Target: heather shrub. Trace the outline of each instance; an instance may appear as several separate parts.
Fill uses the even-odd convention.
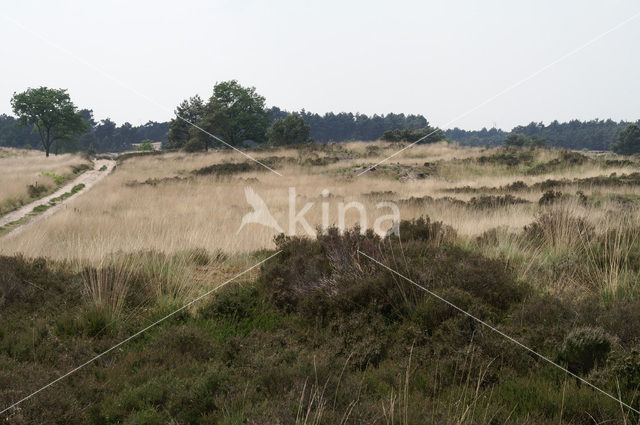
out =
[[[558,191],[549,190],[545,192],[539,200],[538,202],[539,206],[550,205],[554,203],[563,198],[563,196],[562,192]]]
[[[627,352],[623,351],[615,351],[610,354],[606,361],[606,367],[600,377],[614,377],[623,390],[633,393],[637,392],[640,387],[640,352],[636,349]]]
[[[15,305],[23,306],[27,304],[40,303],[52,299],[52,295],[61,293],[65,289],[71,289],[76,287],[72,275],[66,271],[50,267],[44,258],[28,259],[19,255],[10,257],[6,256],[0,256],[0,307],[5,308]]]
[[[544,163],[538,164],[527,170],[526,174],[533,175],[548,173],[561,168],[567,168],[584,164],[590,161],[590,158],[583,154],[578,152],[563,150],[558,158],[556,158]]]
[[[518,191],[525,190],[529,187],[528,186],[527,184],[520,180],[519,180],[502,187],[503,190],[508,191]]]
[[[502,165],[510,167],[515,167],[521,165],[525,165],[530,164],[534,159],[536,150],[512,148],[504,148],[499,151],[491,155],[478,157],[477,162],[482,165],[491,164],[498,165]]]
[[[468,203],[468,207],[469,206],[476,209],[487,210],[506,207],[514,205],[525,204],[530,203],[526,199],[519,198],[509,194],[505,195],[484,195],[477,197],[472,197]]]
[[[437,245],[441,243],[453,243],[457,236],[456,231],[450,226],[438,221],[432,222],[429,216],[425,218],[421,217],[414,220],[404,220],[400,222],[399,231],[401,240],[419,240],[425,242],[433,243]],[[395,238],[393,234],[390,238]]]
[[[601,328],[587,327],[572,330],[566,337],[560,349],[560,359],[566,363],[568,370],[579,375],[587,375],[594,367],[603,366],[612,347],[611,337],[606,334]]]
[[[282,253],[273,261],[264,266],[260,279],[269,296],[279,308],[321,317],[336,317],[372,308],[389,320],[405,320],[429,294],[423,290],[392,273],[357,252],[362,252],[435,292],[457,288],[492,309],[504,310],[522,298],[525,290],[515,283],[511,271],[501,261],[487,258],[454,245],[452,231],[441,223],[422,219],[400,223],[401,239],[391,235],[383,239],[371,233],[361,235],[358,228],[341,234],[335,228],[314,240],[281,236],[275,241]]]
[[[28,185],[27,190],[28,188],[28,193],[30,197],[35,199],[39,198],[50,190],[50,187],[44,184],[39,184],[37,185]]]

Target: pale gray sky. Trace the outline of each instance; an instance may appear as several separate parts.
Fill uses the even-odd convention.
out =
[[[207,99],[216,81],[236,79],[242,84],[255,86],[269,104],[290,110],[378,113],[398,112],[424,114],[432,124],[441,125],[639,12],[639,0],[577,1],[491,1],[262,1],[19,1],[4,1],[0,7],[0,55],[2,62],[0,85],[0,112],[9,113],[12,92],[43,85],[68,89],[77,106],[93,109],[97,119],[110,117],[120,124],[126,120],[134,124],[170,119],[173,108],[183,99],[197,93]],[[640,21],[639,17],[452,125],[469,129],[496,126],[506,129],[533,121],[605,118],[632,120],[640,119]],[[154,100],[156,104],[108,79],[62,51],[56,49],[28,30],[35,32]]]

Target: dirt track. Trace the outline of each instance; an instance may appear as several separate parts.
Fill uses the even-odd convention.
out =
[[[30,225],[43,219],[53,214],[61,208],[64,204],[90,190],[92,186],[103,179],[112,171],[116,164],[114,160],[98,160],[94,162],[94,169],[86,172],[53,193],[47,196],[25,205],[18,209],[0,217],[0,227],[20,219],[26,216],[33,211],[34,207],[44,204],[48,204],[50,200],[70,191],[75,186],[79,184],[84,184],[85,186],[82,190],[51,207],[39,215],[35,216],[26,223],[15,228],[5,235],[7,237],[13,236],[19,233]],[[102,166],[108,167],[105,171],[99,171]]]

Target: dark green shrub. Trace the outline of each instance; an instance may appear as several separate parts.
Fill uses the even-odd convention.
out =
[[[515,167],[522,164],[526,165],[531,163],[535,156],[535,151],[527,149],[528,150],[509,148],[505,148],[498,151],[498,152],[488,156],[479,156],[476,161],[481,165],[490,164],[504,165],[510,167]]]
[[[563,343],[568,329],[578,321],[578,315],[574,306],[570,303],[557,297],[549,295],[538,296],[534,295],[526,299],[513,314],[509,319],[508,326],[513,334],[519,334],[521,342],[538,352],[547,353],[553,353],[558,351],[558,347]]]
[[[20,255],[15,256],[0,256],[0,306],[5,309],[12,306],[21,307],[32,305],[41,305],[48,302],[56,304],[59,302],[58,297],[65,291],[70,291],[76,297],[80,296],[78,286],[72,274],[62,269],[55,267],[50,267],[47,261],[43,258],[27,259]]]
[[[38,184],[34,185],[28,185],[27,190],[28,188],[28,193],[30,197],[35,199],[39,198],[44,194],[50,189],[47,185],[41,184]]]
[[[79,174],[87,170],[91,170],[93,166],[87,163],[84,163],[82,164],[72,166],[72,173],[75,174]]]
[[[407,128],[400,130],[399,129],[393,130],[388,130],[384,132],[380,139],[384,141],[395,142],[415,142],[419,140],[423,143],[433,143],[443,139],[443,135],[441,130],[428,127],[420,129],[413,129]]]
[[[530,203],[526,199],[519,198],[509,194],[505,195],[483,195],[478,197],[474,197],[468,202],[468,206],[477,209],[488,209],[503,208],[509,206]]]
[[[327,156],[323,157],[312,157],[304,159],[301,163],[301,165],[312,166],[324,166],[332,164],[340,161],[340,159],[336,157],[332,157]]]
[[[622,346],[627,349],[640,345],[640,301],[620,300],[616,300],[609,305],[602,311],[597,312],[597,323],[601,326],[610,334],[614,335],[619,341]]]
[[[586,375],[595,367],[604,365],[608,355],[611,350],[612,342],[610,337],[600,328],[585,327],[572,330],[566,337],[560,349],[560,359],[567,364],[568,370],[579,375]]]
[[[522,181],[519,180],[507,185],[503,186],[502,189],[508,191],[517,191],[526,190],[528,187],[528,185]]]
[[[443,243],[451,243],[455,241],[457,234],[455,230],[450,226],[438,221],[432,222],[429,217],[421,217],[414,220],[405,220],[401,221],[399,226],[400,240],[418,240],[426,242],[433,242],[438,244]],[[393,234],[390,238],[397,238]]]
[[[606,364],[606,368],[603,375],[616,378],[623,390],[635,393],[640,389],[640,352],[637,350],[633,350],[629,352],[619,351],[614,351],[607,359]]]
[[[83,315],[79,320],[79,324],[78,328],[82,329],[87,336],[91,337],[95,337],[104,333],[110,333],[110,326],[112,323],[112,318],[110,313],[105,309],[97,307],[92,307],[85,311]]]
[[[252,171],[264,171],[266,170],[262,165],[252,161],[245,161],[247,162],[235,163],[222,163],[214,164],[192,171],[192,174],[197,175],[212,175],[221,176],[230,175]],[[266,158],[261,159],[260,162],[270,167],[275,167],[284,162],[287,162],[293,160],[291,158],[287,158],[275,156],[271,156]]]
[[[203,141],[201,139],[197,138],[190,138],[186,143],[183,148],[184,151],[189,152],[195,152],[204,151],[205,149],[205,145]]]
[[[505,309],[522,298],[524,289],[514,283],[510,270],[499,260],[488,259],[451,244],[455,234],[448,226],[424,218],[400,223],[400,240],[395,235],[382,239],[370,233],[362,236],[357,228],[340,234],[335,228],[314,240],[281,236],[275,241],[283,253],[263,268],[260,279],[268,295],[278,307],[290,311],[304,312],[307,317],[337,317],[369,309],[377,312],[389,320],[405,320],[428,293],[405,280],[391,274],[381,266],[358,254],[359,250],[374,258],[436,292],[443,289],[458,288],[493,309]]]
[[[216,319],[227,320],[235,322],[255,316],[259,303],[257,288],[253,285],[247,286],[234,286],[226,288],[221,291],[206,305],[199,309],[199,315],[205,319]]]
[[[539,200],[538,203],[540,206],[549,205],[554,203],[559,200],[563,198],[563,196],[562,192],[558,191],[549,190],[545,192]]]

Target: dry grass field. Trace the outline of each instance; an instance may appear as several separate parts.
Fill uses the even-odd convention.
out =
[[[619,175],[633,173],[637,168],[636,164],[623,163],[579,155],[578,165],[568,161],[552,164],[562,154],[558,151],[539,150],[513,166],[500,163],[508,160],[492,158],[502,151],[462,148],[444,143],[417,146],[358,178],[358,173],[396,151],[399,145],[361,143],[351,143],[303,151],[284,149],[250,152],[258,159],[272,163],[282,177],[258,167],[246,172],[227,172],[205,175],[192,175],[193,171],[213,164],[244,163],[246,159],[230,150],[198,154],[174,153],[126,159],[110,177],[86,195],[40,225],[4,241],[0,252],[7,254],[21,252],[31,256],[47,256],[59,259],[87,259],[97,261],[112,253],[151,250],[168,253],[194,248],[235,253],[273,247],[274,230],[252,223],[236,234],[243,215],[252,210],[245,199],[244,189],[250,185],[264,200],[283,230],[288,231],[289,187],[295,188],[297,212],[308,202],[315,203],[305,217],[313,229],[322,224],[322,202],[329,204],[329,225],[338,225],[338,204],[358,201],[365,206],[369,228],[377,217],[390,213],[388,208],[375,208],[379,202],[390,201],[398,204],[401,220],[427,216],[450,225],[462,236],[475,237],[498,226],[509,231],[519,231],[533,220],[540,208],[538,202],[544,190],[535,187],[522,190],[497,189],[519,181],[530,187],[547,180],[582,179],[615,173]],[[607,186],[605,195],[602,186],[578,183],[564,185],[562,191],[571,196],[561,201],[598,227],[610,225],[607,211],[620,203],[612,195],[636,197],[640,192],[636,186]],[[510,195],[528,202],[506,203],[495,208],[469,205],[469,200],[484,195]],[[579,191],[589,198],[599,198],[598,206],[581,206],[575,194]],[[360,222],[358,211],[352,209],[347,212],[345,224],[351,226]],[[330,196],[322,197],[322,190],[329,190]],[[298,225],[296,233],[304,234],[304,229]],[[526,173],[537,166],[541,172]],[[481,157],[490,158],[481,163],[476,160]]]
[[[0,148],[0,215],[12,210],[26,203],[52,192],[79,171],[85,169],[90,165],[90,161],[77,154],[63,154],[46,158],[44,154],[40,151],[5,148]],[[36,188],[30,190],[30,185]]]
[[[157,326],[0,417],[6,423],[114,424],[191,423],[363,423],[399,424],[424,423],[468,425],[480,423],[556,424],[638,424],[640,373],[640,165],[637,158],[549,149],[466,148],[444,143],[416,146],[358,177],[360,173],[401,148],[403,144],[354,143],[259,149],[248,152],[283,175],[276,175],[230,150],[201,153],[168,152],[122,156],[114,172],[46,219],[0,238],[0,407],[5,407],[155,322]],[[289,234],[290,188],[295,189],[295,215],[308,203],[314,203],[305,216],[312,229],[324,224],[340,225],[339,207],[356,201],[365,208],[368,230],[377,218],[390,213],[389,208],[377,208],[380,202],[394,202],[400,214],[399,237],[362,234],[351,227],[361,221],[354,208],[345,215],[345,232],[308,235],[300,225],[292,233],[303,237],[276,238],[278,231],[251,222],[238,232],[243,216],[253,210],[244,195],[247,186],[261,197],[281,228]],[[365,257],[374,258],[505,333],[498,335]],[[605,394],[569,376],[567,370],[599,387]],[[530,353],[503,337],[508,334],[534,351]],[[245,274],[237,275],[270,256],[269,261]],[[239,277],[215,294],[208,293],[234,277]],[[533,352],[557,362],[554,367]],[[207,297],[177,310],[205,293]],[[383,231],[394,224],[386,219]]]

